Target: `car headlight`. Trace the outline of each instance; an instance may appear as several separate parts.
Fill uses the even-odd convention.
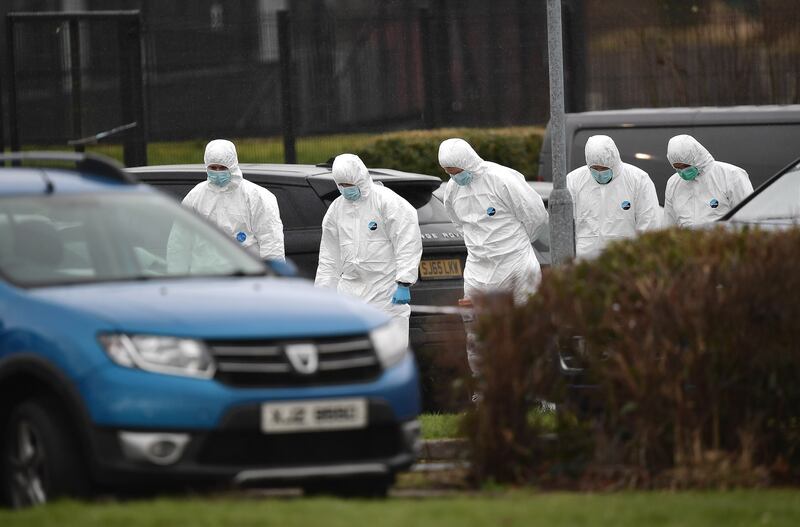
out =
[[[112,334],[106,334],[99,337],[100,342],[108,355],[114,362],[124,367],[135,368],[153,372],[191,377],[212,378],[215,372],[215,366],[212,356],[203,342],[198,340],[172,337],[140,335]]]
[[[389,323],[382,326],[374,330],[369,334],[379,360],[384,368],[384,370],[398,363],[405,355],[408,351],[408,331],[405,325],[393,320]]]

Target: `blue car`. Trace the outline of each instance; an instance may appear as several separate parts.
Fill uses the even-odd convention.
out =
[[[358,301],[315,288],[307,281],[281,276],[214,227],[104,159],[85,154],[59,154],[13,154],[0,157],[0,161],[23,161],[23,166],[0,166],[0,489],[6,503],[16,507],[45,502],[59,496],[88,496],[97,489],[153,488],[226,484],[255,485],[282,483],[341,494],[385,495],[396,473],[412,465],[419,445],[419,388],[415,360],[388,316]],[[192,238],[204,265],[173,267],[164,234],[178,230]]]

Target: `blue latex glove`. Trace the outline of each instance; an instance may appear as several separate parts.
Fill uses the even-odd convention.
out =
[[[392,304],[409,304],[411,297],[410,292],[410,288],[402,285],[398,284],[397,288],[392,299]]]

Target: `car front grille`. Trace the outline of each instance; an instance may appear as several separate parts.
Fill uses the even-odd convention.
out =
[[[380,374],[381,368],[369,338],[365,336],[357,337],[334,338],[311,341],[241,341],[207,342],[216,362],[217,370],[215,378],[225,384],[242,387],[283,387],[328,384],[339,384],[371,381]],[[318,365],[313,373],[300,373],[287,355],[287,348],[298,344],[312,344],[316,350]]]

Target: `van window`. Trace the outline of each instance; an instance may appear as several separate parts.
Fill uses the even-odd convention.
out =
[[[570,160],[568,170],[573,170],[585,164],[585,146],[590,136],[597,135],[607,135],[614,140],[619,150],[622,161],[635,166],[647,172],[654,183],[661,204],[663,204],[667,180],[674,173],[666,157],[667,145],[670,138],[683,133],[689,133],[686,128],[636,128],[590,129],[579,130],[575,135],[570,151]]]
[[[764,124],[742,125],[734,124],[721,126],[601,128],[578,130],[574,136],[569,152],[568,170],[572,170],[585,164],[585,145],[590,136],[598,134],[609,135],[615,142],[620,152],[622,161],[638,167],[647,172],[655,184],[659,200],[663,204],[667,180],[674,173],[666,157],[668,140],[672,137],[681,134],[690,134],[707,148],[716,160],[733,164],[747,171],[755,189],[798,156],[800,147],[791,146],[791,138],[800,136],[800,124]]]

